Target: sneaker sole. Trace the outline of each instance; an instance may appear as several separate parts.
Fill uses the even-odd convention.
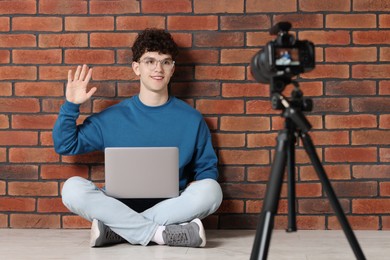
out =
[[[202,223],[200,219],[197,218],[192,221],[190,221],[196,223],[199,227],[199,235],[202,240],[201,246],[200,244],[199,247],[205,247],[206,243],[206,236],[204,228]]]
[[[93,219],[92,225],[91,227],[90,242],[90,246],[95,248],[97,240],[99,238],[100,234],[99,226],[98,221],[97,219]]]

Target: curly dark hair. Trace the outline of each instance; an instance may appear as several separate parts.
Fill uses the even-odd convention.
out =
[[[162,54],[170,54],[174,61],[178,53],[178,47],[169,33],[162,29],[148,28],[141,32],[138,36],[134,43],[132,48],[133,56],[133,61],[138,62],[141,56],[146,52],[158,52]]]

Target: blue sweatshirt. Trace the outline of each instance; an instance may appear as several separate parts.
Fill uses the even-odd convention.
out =
[[[143,104],[137,95],[121,102],[87,118],[81,125],[76,126],[76,121],[79,116],[79,105],[66,101],[62,106],[53,130],[54,147],[57,153],[64,155],[80,154],[98,150],[103,150],[107,147],[179,147],[179,170],[180,190],[193,180],[200,180],[208,178],[217,179],[218,175],[217,164],[217,158],[213,149],[209,130],[201,114],[184,102],[174,97],[170,97],[167,103],[156,107],[150,107]]]

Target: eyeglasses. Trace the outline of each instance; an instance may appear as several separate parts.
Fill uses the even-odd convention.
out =
[[[154,70],[157,66],[158,63],[160,63],[162,67],[165,71],[170,71],[174,67],[175,61],[171,60],[172,59],[157,60],[153,58],[146,58],[142,60],[140,60],[140,63],[144,63],[149,70]]]

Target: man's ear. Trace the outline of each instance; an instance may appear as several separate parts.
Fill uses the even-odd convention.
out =
[[[134,72],[137,76],[140,76],[140,70],[139,65],[141,65],[137,62],[132,62],[132,68]]]

